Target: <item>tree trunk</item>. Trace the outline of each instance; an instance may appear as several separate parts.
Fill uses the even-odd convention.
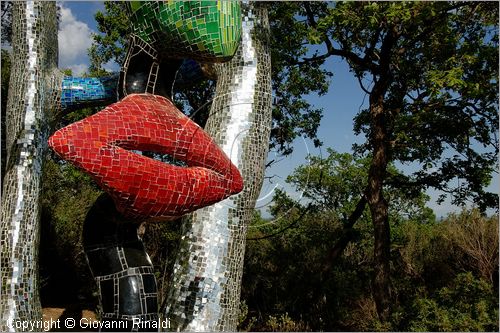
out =
[[[391,311],[390,268],[390,229],[388,215],[388,204],[383,195],[383,183],[385,178],[388,161],[388,144],[387,124],[383,102],[383,93],[377,93],[377,89],[374,88],[370,100],[370,109],[371,119],[373,155],[368,177],[368,187],[366,195],[371,214],[374,231],[374,262],[373,293],[379,318],[383,322],[388,321]]]
[[[57,100],[57,94],[60,89],[61,78],[57,73],[57,23],[55,2],[27,1],[13,3],[12,62],[7,108],[6,131],[7,163],[2,194],[0,237],[1,288],[0,293],[0,330],[5,331],[17,330],[10,325],[18,320],[27,323],[33,320],[42,320],[42,315],[38,287],[38,256],[39,234],[39,199],[42,164],[47,145],[49,130],[48,112],[54,110]]]
[[[216,65],[217,79],[216,94],[205,129],[230,158],[242,174],[244,181],[244,188],[242,192],[214,205],[196,211],[186,226],[179,255],[174,267],[174,274],[167,300],[166,317],[170,320],[173,330],[204,331],[235,331],[238,323],[241,284],[247,227],[252,218],[255,204],[263,182],[264,168],[268,150],[271,121],[271,84],[270,55],[267,39],[269,26],[266,7],[247,3],[242,3],[242,42],[233,59],[227,63]]]

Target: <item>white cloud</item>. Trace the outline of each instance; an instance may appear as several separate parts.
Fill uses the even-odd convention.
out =
[[[107,71],[110,72],[116,72],[120,71],[120,67],[114,60],[110,60],[105,64],[102,65],[102,68]]]
[[[80,76],[84,73],[87,72],[88,68],[87,64],[76,64],[72,65],[65,67],[68,68],[72,70],[72,75],[75,76]]]
[[[92,45],[91,34],[92,31],[86,23],[77,20],[69,8],[61,7],[61,18],[58,36],[59,48],[59,67],[64,68],[70,68],[73,66],[82,66],[80,65],[75,65],[75,62],[81,63],[84,62],[88,62],[87,49]]]

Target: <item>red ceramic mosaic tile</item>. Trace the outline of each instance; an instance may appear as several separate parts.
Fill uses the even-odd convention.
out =
[[[49,145],[59,156],[89,173],[103,189],[111,195],[119,211],[129,217],[176,217],[219,201],[242,190],[243,180],[238,170],[205,131],[183,114],[167,98],[148,94],[133,94],[127,96],[122,100],[87,118],[57,131],[49,140]],[[161,162],[133,152],[129,150],[152,151],[169,155],[186,163],[187,167],[176,166]]]

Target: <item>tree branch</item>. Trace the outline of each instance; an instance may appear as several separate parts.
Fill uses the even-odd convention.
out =
[[[302,219],[309,211],[312,207],[312,203],[309,203],[305,210],[293,221],[290,224],[283,228],[271,234],[266,235],[261,237],[249,238],[246,239],[249,240],[253,240],[253,241],[257,240],[261,240],[269,238],[274,237],[295,226],[298,222],[302,220]]]
[[[357,204],[355,209],[349,217],[344,225],[342,235],[330,251],[327,257],[327,260],[323,266],[321,272],[325,273],[330,270],[333,264],[341,255],[350,241],[351,241],[354,235],[353,230],[353,226],[359,219],[362,215],[364,210],[367,203],[366,195],[365,197],[364,193]]]
[[[325,33],[323,40],[327,49],[326,53],[319,56],[308,57],[304,57],[302,61],[298,61],[294,62],[295,65],[299,65],[308,63],[313,62],[317,62],[325,59],[331,56],[339,56],[344,58],[349,61],[353,64],[362,68],[365,70],[369,70],[376,73],[378,69],[377,65],[370,61],[366,56],[363,58],[352,52],[348,51],[344,49],[336,49],[331,41]],[[310,7],[310,3],[305,1],[304,6],[306,12],[308,24],[313,28],[316,29],[317,23],[314,18],[314,15]]]
[[[370,42],[370,46],[367,46],[366,50],[365,48],[365,54],[363,60],[364,58],[367,62],[374,54],[374,50],[378,40],[382,31],[382,24],[379,25],[379,26],[372,37],[371,41]]]
[[[445,18],[449,13],[451,11],[459,9],[463,7],[470,6],[475,10],[475,9],[480,3],[460,2],[446,8],[437,15],[433,17],[427,18],[422,25],[426,27],[422,32],[415,37],[410,39],[408,36],[405,36],[408,40],[407,44],[410,45],[414,44],[417,40],[424,40],[428,34],[434,31],[437,22]],[[407,30],[413,30],[411,27]]]
[[[365,88],[362,82],[361,75],[359,74],[357,74],[355,75],[358,80],[359,84],[361,88],[366,94],[370,95],[370,91]]]

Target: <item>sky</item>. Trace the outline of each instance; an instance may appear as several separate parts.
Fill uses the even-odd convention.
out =
[[[256,203],[266,217],[266,206],[270,204],[274,188],[282,188],[296,198],[300,198],[300,194],[285,182],[286,177],[298,166],[307,163],[308,154],[325,156],[326,148],[330,147],[339,152],[352,152],[352,144],[356,142],[364,142],[364,137],[356,137],[353,133],[353,118],[357,112],[367,105],[367,98],[354,77],[348,70],[346,63],[339,59],[331,59],[325,64],[335,73],[328,92],[324,97],[309,96],[308,100],[313,105],[324,109],[321,124],[318,130],[318,136],[323,142],[323,146],[319,149],[314,147],[311,141],[300,137],[294,141],[294,152],[290,157],[282,158],[270,168],[266,170],[266,176],[277,175],[272,179],[272,183],[265,182],[260,197]],[[82,74],[88,69],[89,59],[86,51],[92,43],[91,34],[98,32],[94,18],[95,11],[104,10],[104,3],[96,1],[64,1],[59,3],[61,7],[61,18],[59,36],[59,68],[71,68],[74,75]],[[433,209],[437,217],[442,217],[451,212],[460,211],[460,207],[453,206],[448,198],[443,204],[437,204],[436,199],[440,193],[436,191],[427,191],[431,198],[427,205]],[[496,173],[492,182],[487,189],[497,194],[500,187],[498,173]],[[108,70],[119,71],[119,64],[109,63],[104,66]],[[268,160],[278,158],[274,152],[270,152]],[[408,171],[414,171],[410,167],[406,167]]]

